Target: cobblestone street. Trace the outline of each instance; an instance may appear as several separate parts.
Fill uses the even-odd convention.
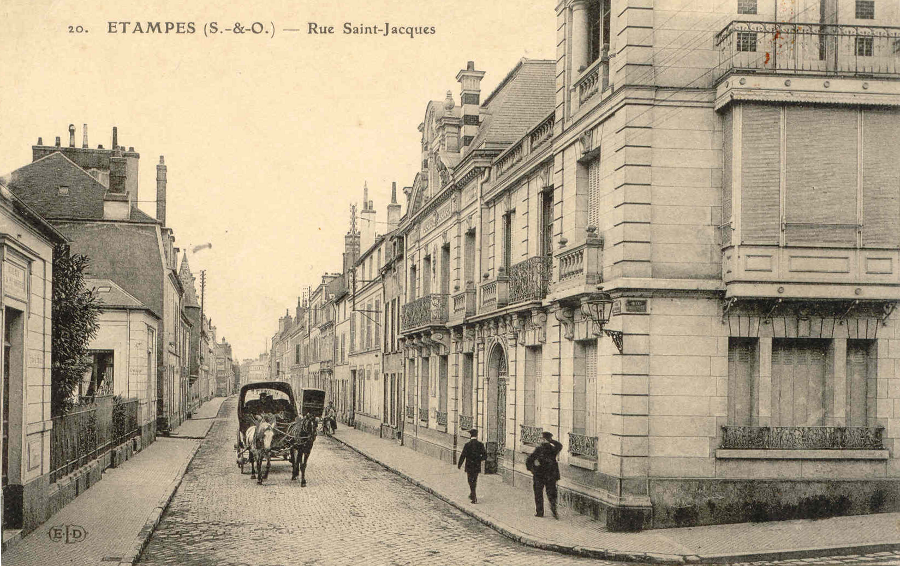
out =
[[[236,428],[235,399],[229,399],[219,419],[213,426],[141,559],[140,564],[154,565],[182,564],[186,565],[389,564],[607,564],[611,562],[568,556],[521,546],[339,444],[320,435],[311,457],[305,489],[290,480],[290,464],[282,460],[273,461],[269,479],[260,487],[247,474],[241,475],[235,461],[233,446]],[[894,552],[864,557],[787,561],[782,564],[896,564],[900,559]]]

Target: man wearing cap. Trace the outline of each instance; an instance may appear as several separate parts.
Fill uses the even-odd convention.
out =
[[[562,449],[562,444],[554,440],[550,432],[542,432],[543,441],[526,460],[526,468],[533,473],[533,487],[536,512],[535,517],[543,517],[544,507],[544,498],[543,493],[545,488],[553,517],[558,520],[557,505],[557,482],[560,478],[559,468],[556,457]]]
[[[470,435],[470,439],[464,446],[458,461],[458,468],[462,468],[464,462],[470,489],[470,499],[472,503],[477,503],[476,488],[478,475],[481,470],[481,464],[486,458],[486,451],[483,443],[477,439],[477,429],[474,428],[469,431]]]

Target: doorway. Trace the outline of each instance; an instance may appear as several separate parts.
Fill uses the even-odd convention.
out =
[[[488,367],[487,399],[485,431],[487,458],[485,465],[485,473],[497,473],[499,465],[499,458],[505,446],[506,430],[506,399],[507,365],[506,358],[503,348],[496,343],[490,353]]]

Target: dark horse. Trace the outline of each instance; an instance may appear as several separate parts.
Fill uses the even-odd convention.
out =
[[[275,432],[274,424],[265,418],[261,418],[255,425],[248,427],[245,433],[245,442],[250,451],[251,473],[251,479],[258,478],[258,484],[262,484],[264,479],[267,478],[271,463],[271,454],[272,442]],[[263,459],[266,459],[266,469],[263,474],[262,465]]]
[[[293,465],[292,472],[292,480],[296,480],[299,474],[301,477],[301,487],[306,487],[305,472],[308,460],[317,432],[317,418],[308,413],[306,415],[297,418],[295,422],[288,428],[288,435],[292,437],[290,450],[291,456],[291,461]]]

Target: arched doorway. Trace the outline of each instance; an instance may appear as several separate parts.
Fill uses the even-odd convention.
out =
[[[505,445],[506,429],[506,399],[507,377],[507,363],[505,353],[500,344],[495,344],[488,359],[488,366],[487,401],[485,431],[487,458],[485,465],[485,473],[496,473],[498,469],[498,462]]]

